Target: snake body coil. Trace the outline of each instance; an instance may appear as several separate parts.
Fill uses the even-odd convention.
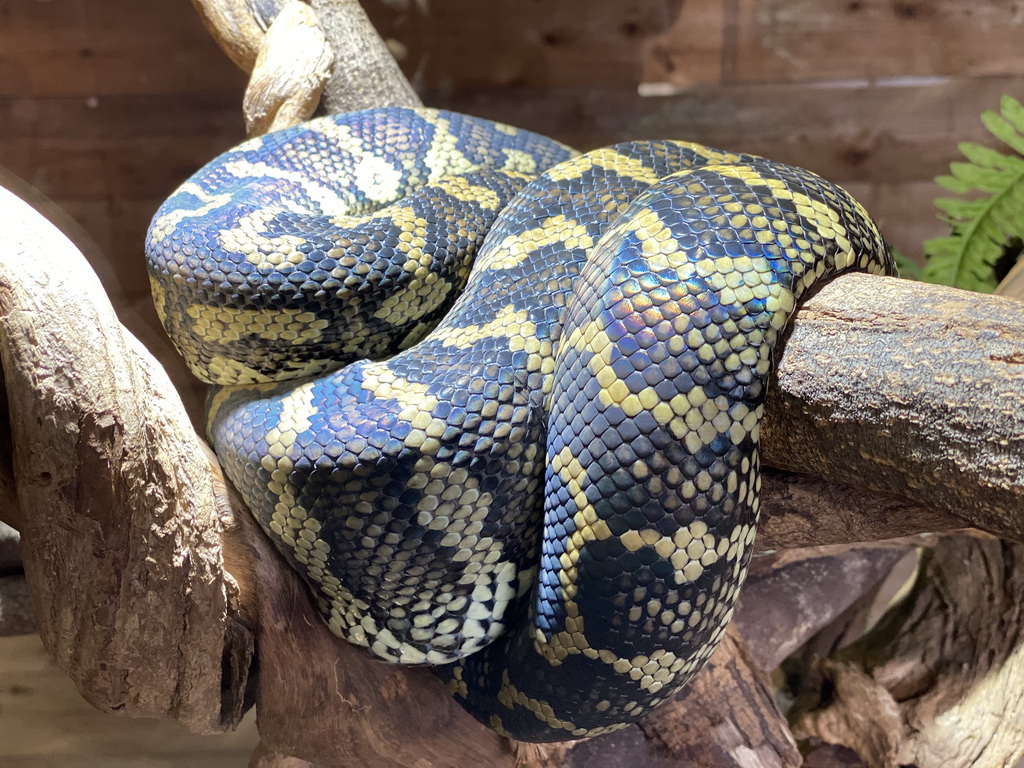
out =
[[[247,143],[202,169],[159,210],[149,233],[148,258],[160,315],[198,376],[224,386],[210,401],[209,432],[226,471],[270,536],[309,584],[332,631],[392,662],[436,665],[455,696],[478,718],[503,734],[536,742],[604,733],[635,720],[684,685],[709,657],[723,634],[746,570],[756,526],[759,486],[758,428],[773,348],[800,295],[820,279],[844,269],[892,272],[890,254],[866,213],[845,191],[804,170],[683,142],[631,142],[573,158],[568,148],[533,134],[452,113],[386,109],[327,118]]]

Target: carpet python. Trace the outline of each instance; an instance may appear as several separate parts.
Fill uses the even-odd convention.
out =
[[[148,265],[160,319],[197,376],[219,387],[210,398],[208,432],[227,474],[285,558],[305,578],[332,632],[393,663],[433,665],[462,705],[499,733],[534,742],[603,734],[633,721],[680,689],[707,660],[724,633],[750,558],[758,511],[760,419],[774,348],[798,298],[821,279],[844,269],[892,273],[891,255],[868,215],[849,194],[806,170],[680,141],[635,141],[579,155],[555,141],[496,123],[444,111],[389,108],[328,117],[246,142],[201,169],[159,209],[148,232]]]

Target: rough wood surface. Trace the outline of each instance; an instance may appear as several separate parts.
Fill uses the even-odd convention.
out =
[[[793,549],[755,557],[741,595],[734,622],[737,630],[745,638],[751,660],[762,669],[771,670],[864,597],[870,594],[915,547],[911,539],[868,544],[838,545]]]
[[[243,100],[243,111],[248,136],[253,136],[295,125],[311,117],[319,104],[324,86],[331,72],[334,55],[312,9],[300,0],[290,0],[280,11],[267,31],[255,63]]]
[[[820,477],[776,470],[769,467],[763,472],[760,517],[755,545],[759,551],[793,549],[854,542],[873,542],[926,532],[958,529],[971,524],[969,520],[942,509],[908,501],[886,493],[877,493],[856,485],[824,480]],[[785,445],[768,450],[784,451]]]
[[[954,511],[973,525],[1011,538],[1024,539],[1024,317],[1018,301],[896,279],[847,274],[827,284],[800,309],[778,366],[776,387],[769,393],[763,430],[765,462],[771,466],[804,472],[908,498],[925,506]]]
[[[855,750],[868,766],[913,765],[923,768],[966,768],[970,766],[1014,766],[1024,755],[1024,730],[1017,715],[1024,703],[1024,618],[1019,597],[1024,586],[1024,546],[977,534],[930,537],[917,542],[922,553],[920,570],[907,599],[858,641],[822,663],[812,665],[797,703],[799,714],[795,728],[802,735]]]
[[[324,88],[323,109],[327,114],[372,107],[393,106],[422,106],[421,101],[357,0],[310,0],[335,54],[335,64],[330,78]]]
[[[24,202],[0,188],[0,223],[5,234],[0,250],[0,344],[11,419],[24,568],[33,596],[34,612],[42,640],[92,704],[108,711],[125,711],[141,716],[173,716],[196,730],[216,730],[233,725],[241,715],[241,702],[222,697],[222,666],[227,659],[232,585],[221,567],[220,538],[222,523],[211,464],[163,370],[118,323],[96,278],[72,244]]]

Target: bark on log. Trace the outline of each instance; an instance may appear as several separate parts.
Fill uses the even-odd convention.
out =
[[[311,10],[297,0],[264,0],[259,4],[246,0],[192,0],[209,31],[228,56],[244,71],[253,73],[244,102],[244,115],[250,135],[288,126],[308,117],[318,105],[322,113],[329,114],[383,106],[423,106],[357,0],[311,0]]]
[[[24,202],[0,188],[0,226],[6,234],[0,249],[0,343],[10,411],[24,569],[32,589],[35,615],[43,642],[90,702],[107,711],[123,710],[141,716],[172,716],[199,732],[231,727],[241,715],[241,703],[222,699],[221,674],[229,623],[229,601],[234,588],[221,566],[220,543],[223,509],[218,506],[213,467],[164,371],[118,322],[96,278],[73,245]]]
[[[323,90],[331,71],[334,55],[312,9],[303,3],[295,0],[286,4],[267,31],[243,99],[243,111],[248,136],[253,136],[295,125],[311,117],[319,104]]]
[[[767,468],[762,476],[761,510],[755,547],[757,551],[783,550],[858,542],[880,541],[922,533],[952,530],[969,526],[971,522],[950,512],[908,501],[843,483],[833,482],[817,477]]]
[[[974,534],[928,537],[918,542],[923,554],[917,580],[904,603],[890,612],[863,638],[812,669],[810,683],[797,704],[804,710],[795,727],[801,735],[855,750],[868,766],[913,765],[923,768],[1015,765],[1024,755],[1024,729],[1017,715],[1024,703],[1024,609],[1019,598],[1024,588],[1024,545]],[[868,714],[874,713],[873,724],[864,722]]]
[[[810,474],[906,498],[924,506],[955,512],[976,526],[1016,540],[1024,537],[1024,314],[1015,300],[902,280],[850,274],[828,283],[799,310],[778,367],[776,387],[769,393],[763,430],[764,460],[770,466]]]
[[[323,107],[327,114],[372,107],[395,106],[422,107],[422,102],[404,75],[357,0],[310,0],[336,56],[333,72],[324,90]]]

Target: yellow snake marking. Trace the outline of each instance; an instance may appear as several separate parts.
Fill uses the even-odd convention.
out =
[[[464,697],[468,697],[468,687],[466,683],[463,679],[463,668],[461,664],[454,667],[452,671],[453,675],[452,679],[447,684],[450,691],[453,695]]]
[[[589,249],[593,244],[593,239],[588,233],[586,226],[573,219],[560,215],[545,219],[539,226],[505,238],[497,247],[488,251],[485,256],[478,261],[478,269],[509,269],[520,265],[528,256],[544,247],[561,243],[568,249],[577,248]]]
[[[653,184],[659,179],[658,175],[651,169],[637,159],[621,153],[611,148],[603,148],[586,154],[575,159],[561,164],[548,172],[548,177],[553,181],[560,181],[578,178],[595,167],[605,169],[639,181]]]
[[[166,301],[167,298],[165,290],[160,282],[150,274],[149,280],[155,308],[160,322],[165,326],[167,325]]]
[[[519,129],[507,124],[496,122],[492,124],[495,130],[510,136],[515,136],[519,134]]]
[[[193,209],[176,209],[165,214],[153,223],[150,232],[150,244],[156,244],[172,233],[179,223],[184,219],[204,216],[211,211],[230,202],[233,197],[231,193],[210,194],[193,182],[187,182],[179,188],[178,193],[187,193],[202,201],[202,205]]]
[[[547,703],[541,700],[532,698],[522,692],[510,681],[507,670],[503,670],[502,684],[497,697],[499,702],[510,709],[514,708],[516,705],[524,707],[530,711],[540,720],[550,727],[574,733],[579,729],[569,721],[564,721],[556,716],[552,707]]]
[[[524,349],[532,353],[540,352],[542,344],[536,337],[536,325],[529,320],[529,310],[516,310],[506,304],[498,313],[496,317],[486,323],[461,327],[443,326],[436,331],[431,338],[445,345],[461,349],[465,349],[480,341],[493,338],[508,337],[513,351]],[[545,342],[549,353],[551,348],[550,342]]]
[[[430,270],[432,256],[423,250],[427,235],[427,221],[421,217],[410,207],[396,206],[386,210],[394,225],[401,230],[397,249],[408,257],[402,268],[413,274],[413,279],[403,290],[390,294],[372,316],[398,325],[423,316],[437,309],[448,297],[448,292],[439,289],[440,276]],[[343,277],[344,271],[336,268],[334,277]],[[459,278],[464,280],[465,274],[460,273]]]
[[[434,182],[433,186],[443,191],[455,199],[460,201],[477,203],[486,209],[497,210],[500,204],[500,199],[497,193],[485,186],[472,184],[463,177],[459,176],[448,176]]]
[[[427,182],[434,182],[446,175],[455,174],[464,174],[480,170],[480,166],[472,162],[457,148],[458,138],[450,130],[450,120],[435,117],[432,121],[434,129],[432,140],[425,150],[422,155],[423,162],[429,170]]]
[[[573,518],[576,530],[566,544],[566,550],[559,557],[561,567],[559,578],[567,604],[567,614],[572,618],[576,612],[574,604],[570,611],[569,607],[576,592],[575,580],[577,573],[577,563],[582,550],[588,541],[608,539],[614,536],[605,522],[600,519],[586,495],[585,488],[586,470],[566,446],[556,455],[552,457],[551,470],[560,474],[573,498],[577,510]]]
[[[264,177],[293,183],[303,191],[304,196],[315,201],[323,214],[331,216],[347,216],[353,213],[350,200],[343,198],[336,192],[299,172],[271,166],[265,163],[242,160],[233,160],[222,165],[224,170],[240,178]],[[297,204],[288,205],[282,201],[281,206],[296,212],[305,210]],[[381,199],[380,202],[392,202],[393,198]]]
[[[521,150],[510,149],[505,151],[506,157],[506,161],[502,168],[507,171],[513,171],[532,175],[538,173],[537,162],[534,156]]]
[[[298,345],[321,340],[330,321],[323,319],[318,319],[314,313],[295,309],[266,310],[262,309],[251,310],[195,304],[186,307],[186,312],[193,321],[193,332],[204,341],[216,344],[224,344],[253,336],[273,340],[279,340]]]

